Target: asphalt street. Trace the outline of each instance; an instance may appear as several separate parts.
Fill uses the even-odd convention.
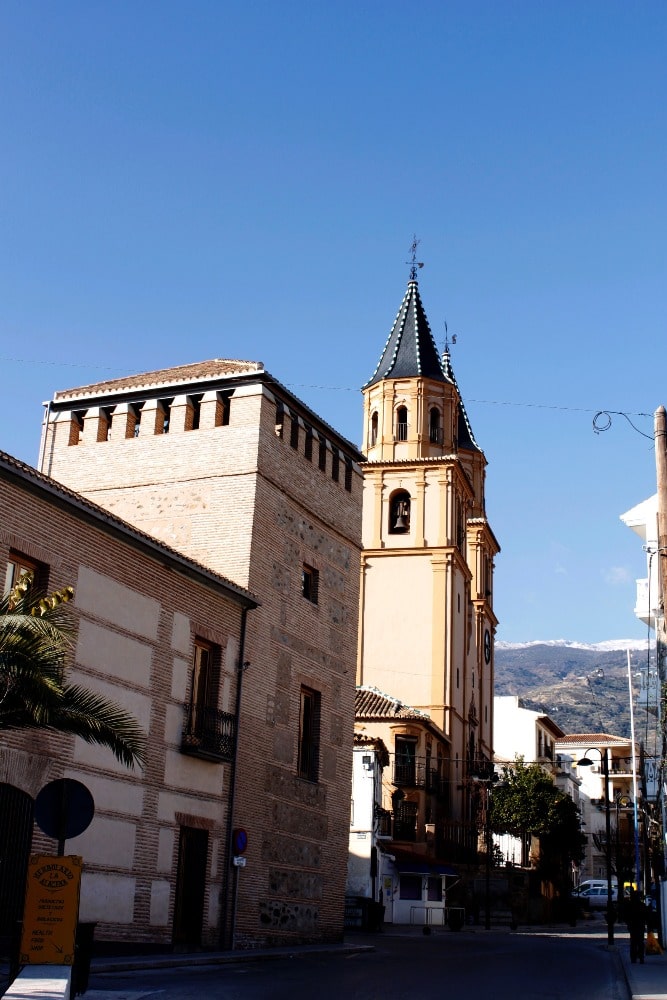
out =
[[[139,1000],[153,996],[158,1000],[261,1000],[292,1000],[296,996],[313,996],[319,1000],[412,1000],[426,995],[487,1000],[628,1000],[628,990],[618,949],[609,951],[604,930],[507,932],[439,931],[427,936],[408,931],[379,934],[362,940],[370,944],[369,950],[352,952],[309,953],[297,952],[291,957],[240,960],[222,965],[184,966],[170,969],[146,968],[129,972],[93,973],[85,1000]],[[628,943],[619,938],[619,949]]]

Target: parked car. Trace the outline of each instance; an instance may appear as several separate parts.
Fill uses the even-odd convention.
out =
[[[603,889],[606,893],[608,884],[606,879],[590,879],[582,881],[573,891],[571,895],[578,897],[587,890],[592,888]],[[617,889],[617,880],[614,876],[612,879],[612,891],[614,895],[616,895]]]

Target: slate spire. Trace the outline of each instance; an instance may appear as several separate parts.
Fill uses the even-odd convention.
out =
[[[363,388],[367,388],[385,378],[403,378],[422,377],[444,382],[453,381],[444,372],[440,358],[421,299],[417,280],[411,275],[406,292],[378,365],[373,375]]]

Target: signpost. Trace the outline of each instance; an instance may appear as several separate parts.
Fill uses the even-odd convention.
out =
[[[82,866],[82,857],[75,855],[64,856],[65,839],[77,836],[88,828],[94,814],[94,802],[90,791],[78,780],[64,778],[52,781],[42,788],[35,801],[35,820],[43,831],[58,841],[58,855],[33,855],[29,861],[20,950],[20,963],[24,965],[74,965]]]
[[[35,855],[30,858],[28,870],[25,907],[20,952],[20,964],[72,965],[74,959],[76,931],[78,914],[82,858],[78,856],[55,856]]]

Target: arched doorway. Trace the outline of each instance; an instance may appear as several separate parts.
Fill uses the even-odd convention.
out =
[[[27,870],[32,841],[34,802],[30,795],[16,787],[5,783],[0,783],[0,902],[0,953],[7,955],[12,938],[23,915]]]

